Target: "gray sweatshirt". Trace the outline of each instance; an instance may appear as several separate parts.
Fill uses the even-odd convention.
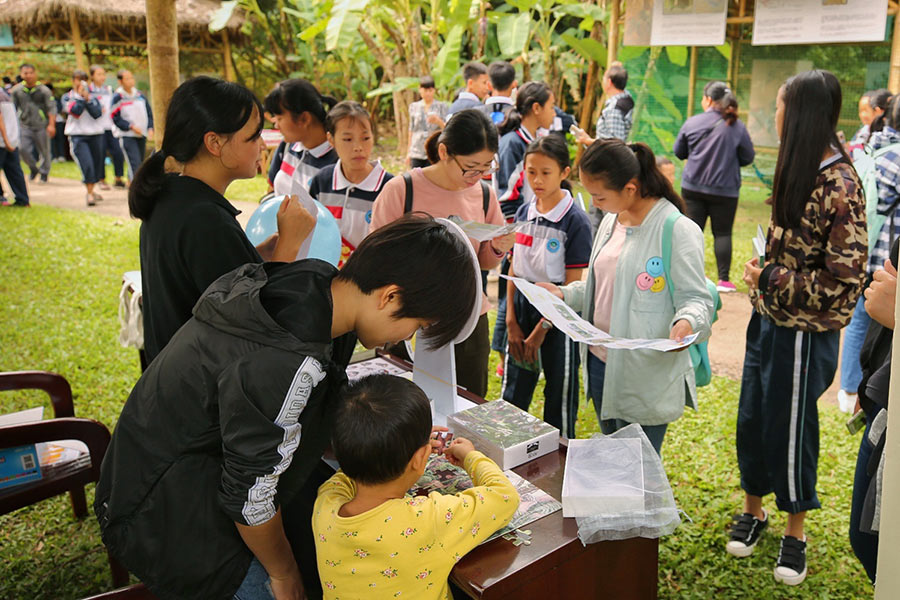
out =
[[[56,104],[51,92],[45,85],[39,83],[33,88],[27,88],[23,81],[11,88],[10,92],[17,109],[20,123],[23,127],[31,129],[42,129],[47,126],[49,118],[55,118],[56,110]]]

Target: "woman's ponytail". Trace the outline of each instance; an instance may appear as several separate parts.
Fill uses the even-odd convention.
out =
[[[632,179],[638,182],[641,197],[651,197],[666,198],[684,214],[685,208],[683,200],[657,166],[655,156],[651,149],[644,143],[627,144],[619,139],[612,138],[597,140],[585,151],[579,163],[579,170],[587,176],[604,181],[608,188],[620,192]]]
[[[258,136],[263,124],[262,107],[258,99],[246,88],[239,84],[204,76],[200,76],[185,81],[173,93],[165,117],[166,130],[163,138],[161,150],[150,156],[139,168],[131,185],[128,196],[129,211],[133,217],[144,220],[150,217],[158,200],[168,172],[178,172],[177,165],[186,163],[195,157],[203,146],[205,135],[209,132],[227,135],[237,132],[256,114],[258,121],[254,135]]]
[[[440,161],[440,158],[438,148],[440,141],[439,139],[442,132],[439,130],[431,134],[425,143],[425,149],[427,158],[430,163],[434,164]]]
[[[130,185],[128,193],[128,204],[130,213],[133,218],[144,220],[148,218],[151,214],[166,177],[165,170],[165,156],[162,151],[157,151],[144,161],[135,174],[134,178]]]
[[[522,116],[516,108],[512,108],[507,112],[503,121],[498,125],[499,135],[504,135],[510,131],[514,131],[520,127],[522,120]]]

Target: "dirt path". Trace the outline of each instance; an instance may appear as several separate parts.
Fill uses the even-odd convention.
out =
[[[746,326],[750,317],[751,309],[748,297],[740,293],[722,294],[723,307],[719,312],[719,320],[714,324],[709,346],[709,352],[714,373],[740,381],[744,354]],[[124,221],[130,219],[127,203],[127,191],[119,189],[101,192],[105,199],[94,207],[86,207],[84,187],[81,183],[73,180],[51,177],[47,184],[29,184],[29,192],[32,203],[76,210],[83,210],[116,217]],[[248,202],[232,202],[242,213],[237,217],[243,227],[258,204]],[[823,401],[833,404],[837,404],[838,378],[836,374],[835,381],[823,397]],[[488,289],[493,301],[496,297],[495,277],[491,277]]]

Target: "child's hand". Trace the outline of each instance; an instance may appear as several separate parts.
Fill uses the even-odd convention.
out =
[[[525,342],[524,333],[518,323],[513,319],[507,319],[507,330],[508,344],[507,351],[515,360],[522,361],[525,352],[524,347]]]
[[[757,289],[762,269],[759,264],[759,259],[755,257],[748,261],[745,265],[743,277],[743,280],[748,286],[751,291]]]
[[[453,439],[449,447],[444,450],[444,453],[448,460],[452,464],[456,466],[462,467],[466,457],[469,453],[475,450],[473,444],[465,438],[458,437]]]
[[[894,311],[897,282],[897,271],[889,259],[884,264],[884,268],[876,271],[873,276],[873,282],[864,290],[865,302],[865,309],[871,318],[880,324],[894,330]]]
[[[524,361],[528,363],[535,363],[538,359],[538,354],[547,334],[548,330],[543,327],[540,320],[528,337],[524,342]]]
[[[450,434],[448,428],[444,426],[435,425],[433,426],[430,440],[432,451],[434,453],[442,454],[446,445],[452,434]]]
[[[282,201],[277,214],[278,231],[281,238],[293,242],[298,248],[315,227],[316,217],[306,210],[294,194]]]

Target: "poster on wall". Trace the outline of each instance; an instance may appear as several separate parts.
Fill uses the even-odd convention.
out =
[[[752,45],[772,45],[880,41],[884,41],[887,15],[887,0],[756,0]]]
[[[727,0],[654,0],[650,40],[650,45],[657,46],[679,45],[690,46],[719,46],[725,43],[725,35],[727,12]]]
[[[752,68],[747,128],[755,146],[760,147],[777,147],[779,142],[775,124],[775,104],[778,91],[782,84],[790,77],[803,71],[810,70],[813,66],[811,61],[805,60],[753,59]]]
[[[653,10],[654,0],[628,0],[625,7],[625,20],[623,36],[623,46],[649,46],[651,43],[651,30],[653,15]]]

